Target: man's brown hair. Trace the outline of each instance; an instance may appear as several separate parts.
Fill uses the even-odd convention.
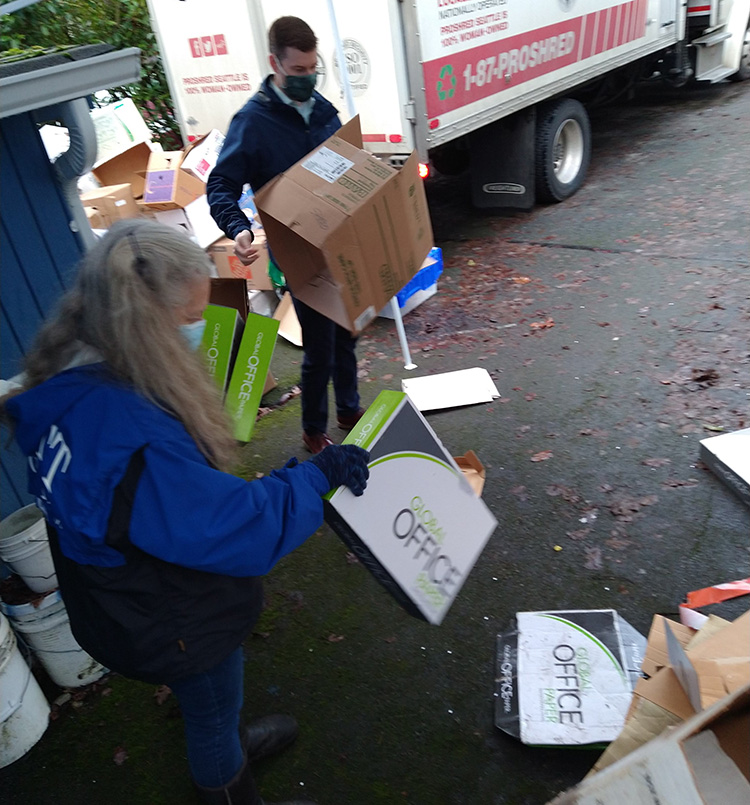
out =
[[[306,53],[315,50],[317,46],[317,38],[308,24],[303,20],[294,16],[283,16],[274,21],[269,30],[269,48],[271,53],[280,59],[284,59],[287,48],[293,48]]]

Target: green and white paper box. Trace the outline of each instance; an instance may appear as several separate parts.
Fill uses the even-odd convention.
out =
[[[226,395],[225,406],[234,425],[234,435],[237,440],[246,442],[250,439],[255,423],[276,340],[279,321],[249,312]]]
[[[370,452],[368,486],[360,498],[343,486],[328,494],[326,502],[326,520],[362,563],[408,612],[434,624],[441,623],[496,526],[496,520],[481,498],[476,496],[455,461],[405,393],[383,390],[344,441],[361,446]]]
[[[551,746],[601,744],[613,741],[622,730],[646,650],[647,640],[613,610],[575,610],[565,611],[518,612],[512,629],[498,636],[496,665],[495,722],[497,727],[519,739],[525,744]]]
[[[204,312],[203,317],[207,323],[201,345],[201,351],[204,355],[209,373],[215,380],[220,391],[224,392],[228,383],[235,349],[242,333],[243,325],[241,317],[236,309],[220,305],[208,304]]]

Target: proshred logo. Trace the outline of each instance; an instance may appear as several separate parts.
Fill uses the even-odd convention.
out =
[[[188,41],[192,57],[198,58],[229,54],[224,33],[214,35],[189,38]]]

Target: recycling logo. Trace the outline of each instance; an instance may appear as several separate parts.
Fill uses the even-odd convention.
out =
[[[454,74],[452,65],[448,64],[442,67],[439,76],[436,86],[438,97],[441,101],[454,97],[456,86],[456,78]]]

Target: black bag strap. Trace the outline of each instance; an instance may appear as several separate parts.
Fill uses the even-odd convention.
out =
[[[130,522],[136,489],[145,465],[145,445],[132,454],[122,479],[114,490],[113,499],[105,542],[109,546],[124,554],[134,549],[129,537]]]

